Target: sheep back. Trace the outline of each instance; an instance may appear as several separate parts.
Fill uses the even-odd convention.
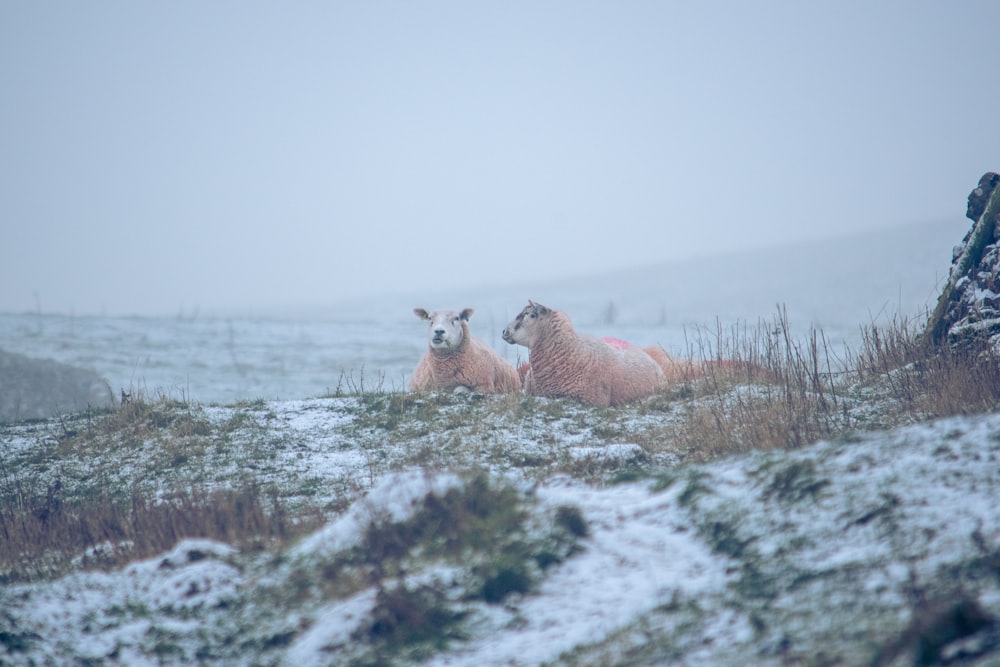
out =
[[[543,327],[536,343],[531,347],[529,355],[531,370],[529,390],[536,394],[554,397],[571,397],[599,407],[621,404],[652,394],[663,385],[666,379],[662,369],[645,350],[622,341],[610,342],[575,332],[568,317],[559,311],[551,311],[551,316],[539,324]]]
[[[688,381],[695,379],[704,375],[705,369],[704,364],[694,359],[678,359],[673,357],[660,346],[654,345],[642,348],[660,367],[663,372],[668,383]]]

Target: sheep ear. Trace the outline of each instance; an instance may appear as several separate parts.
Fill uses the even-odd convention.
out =
[[[532,306],[533,310],[536,314],[547,314],[550,310],[546,307],[533,301],[529,300],[529,304]]]
[[[428,313],[425,309],[421,308],[415,308],[413,311],[416,316],[422,320],[426,320],[430,319]]]
[[[461,319],[467,321],[470,319],[474,312],[474,308],[466,308],[461,311],[460,316]]]

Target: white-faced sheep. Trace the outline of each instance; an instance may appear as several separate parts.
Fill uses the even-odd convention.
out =
[[[410,386],[411,391],[449,390],[470,391],[481,393],[512,393],[520,390],[521,382],[517,371],[488,345],[470,333],[468,321],[474,311],[471,307],[458,312],[450,310],[438,310],[430,312],[418,307],[413,311],[419,318],[429,323],[429,348],[418,364],[411,379]]]
[[[684,362],[676,361],[660,347],[641,348],[619,339],[603,339],[576,332],[567,314],[531,301],[504,331],[503,338],[509,343],[529,347],[529,367],[525,373],[524,386],[529,393],[551,397],[571,397],[599,407],[622,404],[654,393],[669,380],[690,379],[698,374],[698,369]]]

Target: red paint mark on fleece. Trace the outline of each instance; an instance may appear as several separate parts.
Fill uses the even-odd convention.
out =
[[[622,350],[634,347],[634,345],[627,341],[622,340],[617,338],[605,337],[600,340],[602,340],[613,348]]]

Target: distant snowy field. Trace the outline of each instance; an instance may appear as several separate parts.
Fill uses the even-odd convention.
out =
[[[244,399],[299,399],[327,394],[344,381],[354,387],[403,389],[426,344],[425,325],[412,316],[412,308],[475,308],[471,329],[512,362],[527,358],[525,350],[506,345],[499,336],[504,326],[531,299],[568,312],[582,332],[626,338],[643,345],[658,343],[678,355],[715,342],[716,331],[773,321],[779,305],[785,307],[793,333],[806,334],[812,326],[821,329],[834,347],[857,342],[862,326],[900,316],[921,320],[934,303],[949,270],[952,248],[960,243],[970,224],[965,219],[902,227],[894,230],[607,273],[597,273],[537,284],[482,286],[470,275],[467,288],[416,294],[405,292],[348,303],[293,309],[262,304],[257,313],[204,314],[181,313],[172,317],[126,317],[36,313],[0,314],[0,349],[92,369],[107,379],[113,392],[133,390],[208,403],[228,403]]]

